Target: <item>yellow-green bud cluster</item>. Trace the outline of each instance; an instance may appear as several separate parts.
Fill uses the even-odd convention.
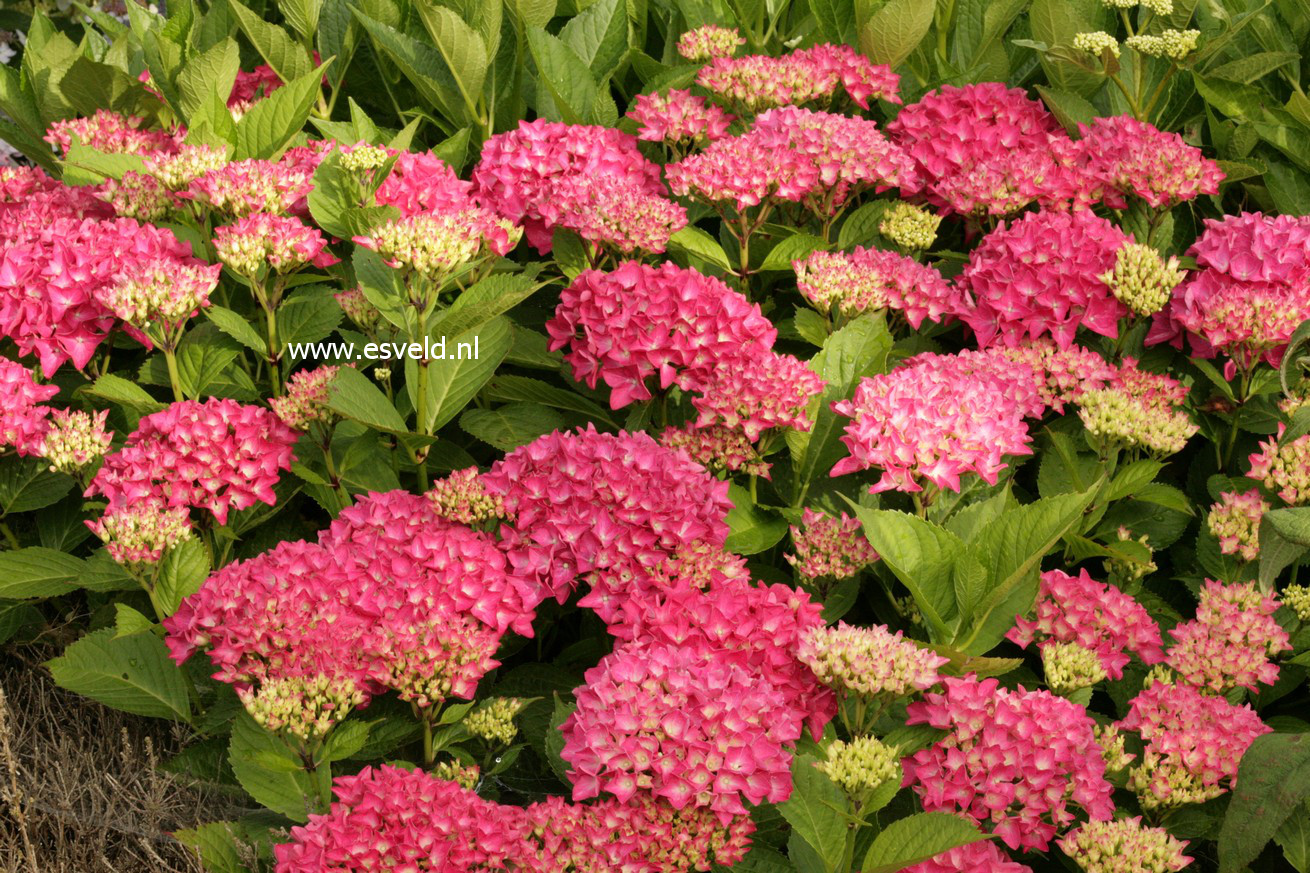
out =
[[[488,493],[483,485],[476,467],[471,467],[464,470],[455,471],[445,478],[434,483],[426,495],[439,515],[443,518],[470,526],[474,526],[505,517],[507,513],[501,496]]]
[[[1282,592],[1281,596],[1284,604],[1291,608],[1302,622],[1310,622],[1310,586],[1296,584],[1287,586]]]
[[[40,453],[50,464],[51,472],[73,472],[94,463],[107,452],[111,445],[112,435],[104,427],[109,410],[104,410],[94,415],[80,410],[56,410],[51,414],[50,426],[43,439]]]
[[[889,781],[901,779],[900,747],[886,745],[874,737],[862,736],[847,742],[836,740],[826,749],[826,760],[815,765],[851,797],[863,796]]]
[[[1066,695],[1083,688],[1091,687],[1107,678],[1107,674],[1097,653],[1076,643],[1049,642],[1040,649],[1047,684],[1054,693]]]
[[[1115,388],[1085,391],[1078,400],[1080,417],[1089,433],[1096,437],[1115,442],[1129,449],[1141,448],[1155,455],[1162,456],[1178,453],[1198,429],[1185,412],[1148,406],[1125,391]]]
[[[880,234],[906,250],[927,250],[935,242],[937,231],[942,219],[940,215],[934,214],[924,209],[905,202],[898,202],[885,212],[879,227]]]
[[[244,706],[257,723],[270,731],[287,733],[304,740],[323,736],[363,701],[363,695],[352,680],[319,674],[311,677],[295,676],[264,680],[257,688],[238,693]]]
[[[208,146],[183,145],[178,153],[171,155],[153,156],[146,158],[146,170],[171,191],[179,191],[187,188],[192,181],[208,172],[219,169],[227,163],[227,154],[225,149]]]
[[[435,215],[421,214],[385,223],[372,232],[376,250],[393,268],[408,268],[430,278],[448,275],[477,257],[483,239],[468,219],[457,215]]]
[[[1129,47],[1146,56],[1181,61],[1196,50],[1200,31],[1196,30],[1186,30],[1166,29],[1159,35],[1138,35],[1129,37],[1125,42]]]
[[[162,183],[152,176],[127,170],[119,180],[109,179],[103,185],[99,196],[111,204],[119,216],[149,222],[157,220],[166,215],[173,203],[172,196]]]
[[[510,744],[517,735],[518,729],[513,720],[523,707],[523,702],[516,698],[497,698],[483,704],[464,718],[464,726],[470,733],[487,741],[504,745]]]
[[[1126,750],[1126,739],[1120,732],[1116,725],[1097,725],[1094,729],[1094,734],[1097,742],[1101,749],[1103,758],[1108,772],[1118,772],[1127,768],[1136,756]]]
[[[1182,854],[1188,843],[1175,838],[1164,828],[1143,826],[1139,817],[1107,821],[1090,821],[1077,828],[1058,841],[1061,850],[1086,873],[1175,873],[1190,864],[1192,859]]]
[[[1118,40],[1108,32],[1100,31],[1079,33],[1074,36],[1073,47],[1077,50],[1100,56],[1108,49],[1114,57],[1120,57],[1121,49]]]
[[[454,782],[467,790],[474,790],[479,780],[480,770],[477,765],[471,765],[465,766],[454,760],[437,762],[432,771],[432,775],[438,779]]]
[[[1144,753],[1142,763],[1130,771],[1126,786],[1137,794],[1142,808],[1149,811],[1202,803],[1220,796],[1225,792],[1226,788],[1218,784],[1206,786],[1198,776],[1188,771],[1177,761],[1167,761],[1149,746]]]
[[[1128,243],[1118,250],[1115,268],[1099,277],[1110,289],[1116,298],[1138,315],[1151,315],[1161,310],[1171,297],[1173,291],[1185,278],[1186,272],[1180,268],[1178,258],[1171,256],[1167,261],[1151,246],[1134,243]]]
[[[350,152],[343,152],[340,159],[341,166],[349,172],[360,173],[380,167],[388,160],[387,150],[381,146],[361,145],[354,147]]]
[[[375,327],[381,319],[381,313],[367,298],[362,290],[357,287],[337,292],[334,297],[345,313],[355,324],[366,330]]]

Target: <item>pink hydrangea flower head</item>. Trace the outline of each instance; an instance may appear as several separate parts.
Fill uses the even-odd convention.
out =
[[[747,42],[736,29],[707,24],[681,34],[677,43],[678,53],[688,61],[703,62],[722,57],[731,57],[736,54],[738,48]]]
[[[950,661],[907,638],[899,631],[893,633],[885,626],[856,627],[840,622],[834,627],[819,626],[812,628],[801,640],[799,656],[821,682],[848,695],[904,697],[930,688],[940,681],[939,668]]]
[[[691,401],[699,414],[696,420],[696,427],[723,426],[734,430],[739,429],[754,443],[763,432],[776,428],[789,428],[807,432],[812,425],[808,411],[810,401],[822,392],[826,383],[806,362],[791,356],[772,352],[752,358],[744,356],[737,362],[746,366],[738,368],[722,360],[712,371],[687,370],[678,381],[679,386],[696,394]]]
[[[1106,673],[1111,679],[1120,679],[1132,653],[1137,655],[1145,664],[1156,664],[1164,659],[1163,643],[1158,625],[1146,610],[1131,596],[1110,585],[1093,580],[1084,568],[1076,577],[1057,569],[1043,573],[1031,618],[1016,616],[1014,626],[1005,637],[1025,649],[1035,641],[1040,648],[1048,643],[1076,644],[1097,654]]]
[[[60,393],[58,386],[38,384],[32,373],[20,364],[7,358],[0,357],[0,449],[12,446],[18,455],[37,454],[50,425],[49,416],[52,410],[40,404]]]
[[[1293,330],[1310,315],[1310,217],[1268,216],[1256,212],[1205,221],[1205,230],[1188,252],[1201,266],[1191,280],[1177,287],[1168,306],[1156,316],[1147,343],[1169,342],[1180,348],[1185,333],[1194,355],[1209,358],[1220,352],[1231,359],[1225,371],[1231,379],[1238,368],[1249,371],[1261,359],[1277,367]]]
[[[463,470],[453,472],[443,479],[436,481],[426,493],[438,515],[447,520],[472,527],[507,517],[503,501],[499,496],[489,493],[477,468],[470,467]]]
[[[974,331],[981,347],[997,344],[1012,346],[1049,335],[1061,349],[1070,345],[1079,326],[1109,338],[1117,335],[1119,319],[1128,315],[1127,309],[1098,277],[1115,267],[1118,250],[1131,239],[1110,222],[1087,211],[1029,213],[987,235],[974,251],[958,281],[971,303],[960,316]]]
[[[182,196],[224,214],[239,218],[258,212],[279,215],[298,210],[312,187],[313,168],[299,167],[286,160],[278,162],[258,159],[250,159],[225,164],[193,179]]]
[[[337,415],[330,408],[330,386],[340,367],[326,365],[309,370],[301,370],[292,375],[287,384],[285,396],[271,399],[269,403],[273,411],[284,424],[296,431],[307,431],[314,422],[332,422]]]
[[[853,576],[866,566],[878,560],[879,556],[863,535],[860,522],[843,512],[837,517],[807,508],[803,512],[801,525],[789,527],[796,554],[786,554],[786,558],[803,577],[813,579],[825,577],[839,579]]]
[[[1204,157],[1200,149],[1187,145],[1178,134],[1163,132],[1148,123],[1124,115],[1096,119],[1089,125],[1079,125],[1081,139],[1079,143],[1090,172],[1102,178],[1122,195],[1136,195],[1153,208],[1170,207],[1203,194],[1215,195],[1226,175],[1214,161]]]
[[[267,64],[260,64],[250,71],[238,70],[237,74],[227,100],[228,107],[246,107],[258,100],[269,95],[283,86],[284,82],[277,72]]]
[[[1157,456],[1165,456],[1179,452],[1199,429],[1183,407],[1188,388],[1171,377],[1138,369],[1135,359],[1125,358],[1120,370],[1104,387],[1084,390],[1078,395],[1079,416],[1091,437],[1132,450],[1140,449]]]
[[[87,523],[92,532],[103,541],[111,558],[119,564],[137,568],[158,563],[168,551],[192,536],[192,527],[185,507],[166,507],[157,500],[145,499],[126,506],[111,509],[99,520]]]
[[[368,235],[354,236],[353,241],[357,244],[377,252],[387,265],[395,269],[410,270],[435,280],[441,280],[463,269],[477,258],[506,253],[516,245],[520,234],[519,228],[480,209],[474,209],[464,212],[424,213],[385,222],[371,230]]]
[[[207,264],[195,258],[161,257],[155,259],[126,263],[113,281],[96,289],[97,300],[149,347],[157,345],[172,349],[180,339],[185,323],[209,304],[209,296],[217,286],[221,265]]]
[[[1224,492],[1220,494],[1220,500],[1211,506],[1207,519],[1208,530],[1218,539],[1221,553],[1239,555],[1244,561],[1256,561],[1259,556],[1258,531],[1262,517],[1271,507],[1268,501],[1264,500],[1258,489],[1251,489],[1243,493]]]
[[[1249,455],[1250,469],[1246,476],[1261,483],[1270,490],[1276,492],[1283,501],[1292,506],[1297,506],[1310,501],[1310,435],[1300,437],[1281,445],[1286,426],[1280,423],[1276,436],[1260,444],[1260,451]]]
[[[133,171],[125,171],[120,179],[109,178],[101,185],[97,195],[111,206],[118,216],[145,221],[156,221],[166,216],[175,205],[175,199],[165,186],[153,176]]]
[[[820,44],[807,49],[796,50],[780,57],[754,55],[738,58],[720,56],[713,58],[698,74],[697,83],[729,103],[751,113],[788,105],[800,105],[811,101],[832,100],[840,87],[851,100],[863,109],[868,109],[870,101],[880,99],[899,104],[899,77],[886,66],[874,64],[848,46]]]
[[[726,136],[730,125],[735,118],[715,105],[685,89],[670,89],[666,94],[639,94],[627,115],[639,124],[637,139],[645,141],[661,142],[672,147],[699,146]]]
[[[847,318],[869,310],[888,309],[902,313],[911,327],[917,330],[925,319],[941,322],[952,318],[962,305],[961,295],[935,268],[894,252],[857,247],[851,252],[816,251],[803,260],[793,261],[800,293],[822,312],[837,311]]]
[[[982,840],[943,852],[926,861],[905,868],[904,873],[1033,873],[1030,867],[1012,860],[994,841]]]
[[[841,439],[851,453],[832,468],[833,476],[870,468],[883,469],[883,477],[870,489],[875,492],[893,489],[912,492],[922,491],[924,481],[958,492],[962,474],[975,473],[993,485],[1004,466],[1005,454],[1030,454],[1030,437],[1023,417],[1031,413],[1038,394],[1032,370],[1015,363],[1017,378],[1009,378],[996,371],[995,362],[979,368],[968,357],[942,357],[862,380],[851,400],[835,402],[833,410],[851,419]]]
[[[1109,820],[1113,814],[1112,786],[1104,779],[1105,763],[1093,730],[1096,725],[1083,707],[1046,692],[1002,689],[996,679],[979,680],[971,676],[944,679],[945,692],[931,692],[908,708],[907,724],[926,724],[949,731],[944,739],[904,760],[905,784],[913,787],[926,810],[963,813],[999,837],[1011,849],[1046,850],[1052,839],[1075,819],[1073,803],[1083,808],[1092,820]]]
[[[9,246],[20,240],[40,235],[47,227],[60,219],[105,218],[113,217],[113,208],[97,196],[97,188],[91,186],[79,187],[64,185],[36,167],[0,167],[0,240]]]
[[[109,409],[94,413],[77,410],[53,410],[48,421],[48,428],[41,439],[38,454],[50,463],[50,470],[71,473],[82,469],[98,461],[110,449],[113,434],[105,429]]]
[[[552,224],[542,216],[541,208],[553,197],[556,180],[563,175],[610,179],[614,183],[627,182],[653,196],[664,193],[659,167],[646,160],[639,151],[636,138],[614,129],[599,126],[569,125],[539,119],[531,122],[521,122],[518,128],[491,137],[483,146],[481,160],[472,174],[476,195],[485,204],[506,219],[522,226],[529,242],[542,254],[550,252]]]
[[[567,175],[556,179],[553,196],[540,205],[539,214],[548,225],[575,231],[585,242],[627,255],[635,253],[663,253],[671,236],[687,225],[687,214],[683,207],[630,181],[579,175]]]
[[[375,191],[375,200],[378,205],[395,207],[405,217],[426,213],[431,214],[464,212],[473,206],[473,183],[460,179],[452,168],[431,152],[422,153],[402,152],[397,156],[391,172]]]
[[[1057,842],[1061,850],[1086,873],[1176,873],[1191,864],[1193,859],[1183,854],[1189,842],[1176,839],[1164,828],[1143,826],[1139,816],[1111,821],[1090,821],[1069,832]]]
[[[540,579],[544,592],[564,601],[580,576],[600,571],[626,571],[635,577],[649,574],[682,548],[700,545],[721,549],[727,535],[727,483],[716,480],[684,454],[663,448],[645,433],[600,434],[592,428],[571,434],[551,433],[508,454],[481,477],[488,494],[501,499],[513,526],[502,531],[512,563],[521,573]]]
[[[1227,788],[1221,783],[1235,780],[1242,755],[1256,738],[1272,731],[1248,705],[1235,706],[1222,697],[1205,694],[1190,685],[1155,681],[1133,698],[1127,716],[1118,723],[1121,729],[1138,731],[1146,745],[1142,760],[1129,774],[1129,787],[1137,793],[1144,808],[1151,810],[1205,801],[1221,795]]]
[[[724,547],[706,542],[694,542],[675,547],[670,553],[641,564],[626,561],[601,568],[585,576],[590,590],[578,601],[578,605],[592,609],[616,636],[624,636],[624,624],[649,606],[689,591],[704,591],[732,580],[745,580],[749,578],[744,559],[727,551]]]
[[[1236,583],[1229,585],[1208,579],[1202,589],[1195,619],[1175,626],[1169,633],[1174,639],[1165,662],[1183,681],[1201,689],[1221,694],[1239,686],[1255,691],[1259,683],[1272,685],[1277,680],[1280,668],[1269,659],[1292,648],[1289,635],[1272,616],[1281,604],[1276,594],[1259,592],[1254,583]]]
[[[684,451],[691,459],[712,473],[744,473],[766,479],[770,478],[771,465],[761,457],[758,450],[743,430],[729,428],[722,425],[699,428],[691,424],[681,427],[668,427],[659,438],[660,444],[667,448]]]
[[[170,507],[190,507],[211,511],[219,524],[226,524],[229,511],[246,509],[259,501],[273,506],[277,499],[273,489],[282,471],[290,468],[298,435],[267,410],[228,399],[212,398],[205,402],[181,401],[144,418],[121,449],[107,457],[87,491],[87,496],[104,495],[113,510],[143,499],[156,499]]]
[[[87,147],[106,153],[143,155],[157,152],[167,154],[176,152],[185,133],[179,130],[167,131],[142,128],[143,117],[125,116],[100,108],[92,117],[57,121],[48,130],[44,139],[62,153],[67,154],[74,137]]]
[[[686,585],[641,598],[626,598],[621,605],[621,613],[609,619],[609,631],[628,646],[663,646],[682,647],[713,653],[716,658],[731,662],[762,679],[782,694],[783,701],[774,716],[795,725],[806,724],[816,739],[822,735],[823,727],[836,714],[836,695],[818,680],[802,656],[808,635],[822,627],[821,606],[804,593],[784,584],[752,585],[742,567],[738,575],[719,574],[704,586]]]
[[[800,724],[777,716],[784,703],[781,692],[731,661],[691,646],[622,646],[586,673],[586,685],[576,690],[577,708],[561,726],[566,741],[560,756],[569,763],[575,801],[607,793],[624,802],[642,790],[667,800],[676,810],[689,806],[709,808],[725,823],[746,812],[745,803],[780,802],[791,794],[790,757],[784,746],[798,739]]]
[[[803,200],[819,186],[819,171],[814,162],[795,149],[779,148],[749,133],[715,140],[702,151],[665,167],[665,172],[671,192],[679,196],[687,196],[710,204],[728,203],[740,211],[765,203],[796,202]]]
[[[291,842],[275,847],[276,873],[317,873],[329,869],[340,871],[409,870],[503,870],[520,853],[529,828],[524,810],[483,799],[453,782],[439,779],[423,771],[385,765],[365,768],[355,775],[338,777],[332,785],[336,799],[325,814],[311,815],[308,824],[291,828]]]
[[[1085,391],[1101,389],[1120,377],[1121,369],[1108,362],[1096,352],[1075,344],[1062,349],[1048,338],[1019,346],[1004,348],[1000,351],[1006,358],[1031,366],[1038,379],[1038,390],[1043,407],[1063,412],[1066,403],[1077,400]]]
[[[317,267],[328,267],[340,261],[327,250],[327,241],[320,231],[309,226],[296,217],[256,212],[240,218],[232,224],[214,228],[213,242],[218,258],[235,272],[245,276],[258,276],[266,265],[279,273],[292,272],[307,264]]]

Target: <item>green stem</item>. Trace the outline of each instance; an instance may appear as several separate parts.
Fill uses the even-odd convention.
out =
[[[170,381],[175,401],[181,402],[184,399],[178,367],[174,350],[164,347],[163,352],[165,358]]]
[[[1134,117],[1140,120],[1141,114],[1137,102],[1132,94],[1127,89],[1117,74],[1110,74],[1109,78],[1114,85],[1120,90],[1128,102]]]
[[[5,540],[11,550],[19,550],[20,544],[13,532],[6,522],[0,520],[0,534],[3,534]]]
[[[282,394],[282,385],[280,367],[281,351],[280,353],[276,316],[276,309],[271,303],[265,307],[266,320],[269,373],[273,396],[279,398]]]
[[[418,362],[418,378],[416,402],[416,431],[421,434],[428,435],[427,416],[427,398],[430,373],[430,362],[425,359]],[[417,449],[417,463],[420,488],[425,491],[430,487],[427,469],[428,446]],[[426,337],[427,323],[426,306],[419,314],[419,334],[421,343]]]
[[[433,729],[431,720],[428,716],[428,711],[424,710],[422,714],[423,734],[423,756],[425,769],[431,769],[435,762],[435,753],[433,745]]]
[[[1142,110],[1145,117],[1141,120],[1148,120],[1152,111],[1162,96],[1166,86],[1178,68],[1176,64],[1170,66],[1169,70],[1163,76],[1159,84]]]

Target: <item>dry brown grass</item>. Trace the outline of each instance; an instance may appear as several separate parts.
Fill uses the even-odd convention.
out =
[[[201,868],[187,849],[169,836],[169,832],[240,813],[222,795],[161,770],[158,764],[183,748],[190,738],[182,727],[117,712],[56,688],[41,668],[0,656],[0,870],[4,873],[198,873]]]

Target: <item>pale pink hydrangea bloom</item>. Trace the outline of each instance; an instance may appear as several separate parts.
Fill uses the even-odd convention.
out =
[[[778,717],[786,706],[781,692],[749,671],[696,645],[622,646],[586,673],[586,685],[576,690],[577,708],[561,726],[566,741],[560,756],[569,763],[575,801],[608,793],[623,801],[645,790],[681,809],[689,805],[713,810],[725,824],[734,816],[746,813],[745,803],[779,802],[791,795],[790,756],[785,747],[800,737],[800,722]]]
[[[836,517],[807,508],[803,512],[801,526],[791,525],[790,531],[796,553],[784,555],[802,576],[812,579],[823,577],[839,579],[853,576],[866,566],[878,560],[878,554],[863,535],[860,521],[843,513]]]
[[[1079,124],[1081,157],[1086,171],[1100,178],[1118,194],[1139,196],[1152,208],[1170,207],[1203,194],[1215,195],[1226,175],[1214,161],[1204,157],[1200,149],[1187,145],[1179,134],[1161,131],[1148,123],[1124,115],[1096,119],[1089,125]],[[1107,205],[1122,209],[1127,203],[1121,198],[1106,197]]]
[[[95,414],[77,410],[54,410],[50,416],[47,430],[40,442],[38,454],[50,463],[52,471],[74,472],[98,461],[110,449],[113,433],[104,428],[110,410],[106,409]]]
[[[506,517],[506,510],[502,499],[488,492],[476,467],[452,472],[445,479],[436,480],[425,495],[432,503],[437,514],[446,520],[470,526],[475,526]]]
[[[50,425],[48,419],[51,409],[40,404],[60,393],[56,385],[39,385],[31,372],[20,364],[5,357],[0,357],[0,450],[11,446],[19,456],[37,454]]]
[[[1275,593],[1261,593],[1253,582],[1228,584],[1208,579],[1201,592],[1196,617],[1175,626],[1170,632],[1174,640],[1165,663],[1184,681],[1203,690],[1221,694],[1239,686],[1256,691],[1258,684],[1272,685],[1278,679],[1279,667],[1269,659],[1292,648],[1289,635],[1272,616],[1281,604]]]
[[[958,282],[968,300],[959,317],[973,329],[982,348],[994,344],[1011,346],[1050,336],[1061,349],[1071,345],[1079,326],[1106,337],[1117,336],[1119,320],[1130,312],[1097,277],[1115,267],[1118,250],[1131,239],[1112,223],[1085,210],[1071,213],[1053,212],[1029,213],[987,235],[972,252]]]
[[[1119,377],[1120,369],[1108,362],[1096,352],[1075,344],[1062,349],[1049,339],[1041,339],[1028,344],[1003,349],[1002,353],[1005,357],[1032,367],[1038,379],[1038,389],[1041,401],[1045,407],[1063,412],[1066,403],[1077,400],[1085,391],[1101,389]]]
[[[340,367],[328,365],[296,372],[287,382],[285,396],[270,399],[269,404],[275,414],[288,426],[297,431],[307,431],[313,422],[331,422],[336,414],[329,406],[331,385]]]
[[[1264,500],[1258,489],[1251,489],[1244,493],[1224,492],[1220,494],[1220,500],[1211,506],[1207,519],[1208,530],[1218,539],[1221,553],[1239,555],[1244,561],[1256,561],[1259,556],[1258,531],[1262,517],[1271,507],[1268,501]]]
[[[560,177],[577,176],[609,180],[612,184],[628,183],[648,194],[657,196],[664,193],[659,167],[644,158],[637,146],[637,138],[611,128],[581,125],[568,125],[539,119],[531,122],[521,122],[518,129],[495,135],[484,143],[480,162],[473,172],[474,189],[480,201],[506,219],[522,226],[529,243],[544,255],[551,250],[553,224],[543,216],[542,207],[549,203]]]
[[[122,321],[127,332],[149,348],[157,346],[171,350],[180,342],[186,323],[203,308],[209,306],[209,296],[217,286],[222,265],[211,265],[190,257],[166,256],[125,264],[114,280],[96,289],[95,296],[100,303]]]
[[[147,498],[124,506],[111,508],[99,519],[86,524],[105,544],[107,553],[115,562],[128,566],[157,565],[165,553],[191,536],[192,528],[186,507],[167,507],[160,501]]]
[[[145,171],[156,179],[171,192],[186,190],[192,181],[208,172],[220,169],[227,163],[227,149],[215,146],[182,144],[175,153],[153,153],[145,156]]]
[[[732,57],[740,46],[746,43],[745,38],[741,37],[737,29],[708,24],[685,32],[678,38],[677,47],[678,53],[685,59],[695,62],[703,62],[720,57]]]
[[[792,356],[771,352],[763,355],[740,357],[735,360],[722,360],[712,369],[689,369],[681,375],[679,386],[694,393],[692,404],[699,412],[695,425],[700,428],[718,426],[742,430],[751,442],[758,440],[763,432],[775,428],[789,428],[808,432],[812,423],[808,415],[808,406],[811,399],[822,392],[825,382],[805,362]]]
[[[951,319],[961,305],[961,295],[935,268],[894,252],[856,246],[850,253],[819,251],[792,263],[800,293],[823,313],[835,310],[848,317],[870,310],[887,309],[902,313],[911,327],[917,330],[925,319],[938,323]]]
[[[260,501],[271,505],[277,502],[273,487],[284,470],[290,470],[297,435],[268,410],[227,399],[211,398],[207,402],[181,401],[142,419],[123,447],[107,457],[85,495],[107,497],[111,511],[144,499],[156,499],[171,507],[189,507],[209,510],[220,524],[226,524],[229,511],[245,509]]]
[[[1156,681],[1138,694],[1131,702],[1129,714],[1117,724],[1121,729],[1137,731],[1147,744],[1141,763],[1130,772],[1129,787],[1138,793],[1144,806],[1149,809],[1201,802],[1221,795],[1226,789],[1221,782],[1235,780],[1242,755],[1256,738],[1272,731],[1248,705],[1234,706],[1222,697],[1204,694],[1190,685]]]
[[[1072,804],[1082,807],[1092,820],[1108,820],[1113,814],[1112,786],[1104,779],[1105,764],[1093,730],[1095,724],[1084,707],[1046,692],[1002,689],[995,678],[980,680],[970,677],[944,679],[945,693],[931,692],[908,708],[907,724],[926,724],[949,732],[944,739],[904,760],[905,784],[913,787],[926,810],[964,813],[993,833],[1011,849],[1046,850],[1054,837],[1076,819]]]
[[[171,192],[154,176],[133,171],[125,171],[120,179],[109,178],[99,186],[97,196],[109,204],[118,216],[143,221],[155,221],[162,218],[175,207],[176,201]]]
[[[1167,375],[1138,369],[1135,359],[1125,358],[1119,370],[1104,387],[1084,390],[1078,397],[1079,415],[1089,434],[1101,440],[1133,450],[1142,449],[1154,455],[1168,455],[1182,450],[1186,443],[1199,429],[1183,406],[1188,393],[1187,386]]]
[[[683,207],[662,196],[650,193],[644,186],[627,180],[569,174],[556,180],[551,197],[541,204],[538,211],[546,224],[574,231],[585,241],[629,256],[635,252],[663,253],[671,236],[687,225],[687,214]]]
[[[637,139],[645,141],[662,142],[670,147],[700,145],[725,137],[734,117],[713,104],[685,89],[671,89],[665,94],[639,94],[627,115],[639,124]]]
[[[698,74],[697,83],[729,103],[751,112],[792,104],[798,105],[812,101],[833,101],[840,89],[863,109],[868,109],[870,101],[880,99],[895,103],[901,102],[898,95],[899,77],[887,66],[873,63],[846,45],[819,44],[807,49],[799,49],[782,56],[753,55],[740,58],[714,57]]]
[[[1246,476],[1261,483],[1289,505],[1296,506],[1310,501],[1310,434],[1280,445],[1287,425],[1280,423],[1277,433],[1274,437],[1260,444],[1260,451],[1249,455],[1250,469]]]
[[[492,254],[505,254],[514,248],[520,237],[519,228],[479,207],[462,212],[421,213],[385,222],[375,227],[366,235],[356,235],[351,240],[358,245],[376,251],[387,265],[394,269],[412,270],[430,278],[443,280],[477,259]]]
[[[961,474],[976,473],[992,485],[1006,465],[1002,458],[1008,454],[1030,454],[1031,438],[1023,418],[1033,410],[1032,402],[1022,400],[1020,395],[1037,396],[1032,370],[1016,363],[1020,376],[1007,379],[992,368],[975,368],[963,357],[952,367],[947,356],[930,366],[909,366],[862,380],[851,400],[834,402],[833,410],[851,419],[841,439],[851,453],[832,468],[833,477],[869,468],[883,469],[883,476],[870,488],[873,493],[891,489],[918,493],[927,481],[939,488],[959,491]]]
[[[327,241],[320,231],[291,216],[284,216],[262,212],[255,212],[240,218],[232,224],[214,228],[213,243],[219,260],[241,275],[253,277],[260,275],[266,265],[279,273],[291,272],[307,264],[317,267],[328,267],[340,261],[326,249]]]
[[[74,137],[90,148],[109,153],[143,155],[153,153],[175,153],[186,133],[181,130],[168,131],[142,128],[143,118],[118,114],[106,109],[98,109],[92,117],[58,121],[51,125],[44,139],[62,153],[67,153]]]
[[[1145,664],[1156,664],[1164,659],[1163,642],[1158,625],[1145,608],[1131,596],[1110,585],[1093,580],[1084,568],[1076,577],[1057,569],[1043,573],[1031,618],[1016,616],[1014,626],[1005,637],[1023,648],[1035,642],[1040,648],[1049,643],[1074,643],[1097,654],[1106,673],[1112,679],[1120,679],[1133,653]]]
[[[695,427],[694,423],[678,427],[668,427],[659,437],[660,444],[671,449],[684,451],[693,460],[713,473],[727,472],[732,473],[740,472],[766,479],[770,478],[771,465],[760,456],[758,450],[743,430],[718,425],[702,428]]]
[[[1183,853],[1189,842],[1176,839],[1164,828],[1143,826],[1140,816],[1107,822],[1090,821],[1069,832],[1057,842],[1061,850],[1086,873],[1176,873],[1191,864],[1193,859]]]
[[[846,694],[870,696],[904,697],[930,688],[941,680],[938,670],[950,660],[905,637],[901,631],[893,633],[885,626],[856,627],[840,622],[834,627],[816,626],[802,638],[798,655],[821,682]]]
[[[279,162],[257,159],[251,159],[229,163],[208,171],[192,180],[181,196],[224,214],[239,218],[258,212],[277,214],[302,211],[306,196],[312,188],[313,167],[296,166],[285,157]]]
[[[1258,213],[1246,213],[1205,222],[1206,229],[1188,251],[1201,269],[1175,289],[1172,300],[1154,319],[1147,343],[1169,342],[1179,348],[1186,333],[1193,355],[1208,358],[1220,352],[1230,359],[1224,370],[1229,379],[1239,370],[1250,371],[1261,359],[1277,367],[1293,330],[1310,315],[1310,217],[1269,216]]]
[[[905,868],[903,873],[1032,873],[1031,867],[1014,861],[1005,854],[994,841],[983,840],[949,850],[935,856],[931,859]]]

